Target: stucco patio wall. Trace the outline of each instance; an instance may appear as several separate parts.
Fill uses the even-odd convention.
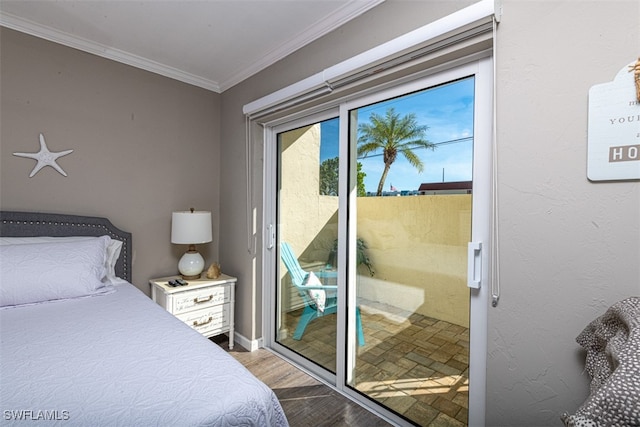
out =
[[[468,327],[469,291],[466,285],[467,246],[471,233],[471,195],[400,196],[398,197],[370,197],[358,198],[358,236],[367,243],[369,256],[375,271],[374,277],[368,275],[364,267],[359,269],[358,296],[365,299],[389,304],[403,309]]]

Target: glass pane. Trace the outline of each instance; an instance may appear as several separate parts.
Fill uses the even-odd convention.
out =
[[[353,153],[357,152],[357,164],[364,191],[359,192],[356,203],[356,223],[350,225],[357,239],[356,252],[350,256],[357,261],[356,283],[348,284],[348,292],[356,292],[356,324],[350,334],[363,332],[364,340],[355,340],[355,361],[348,385],[419,425],[454,425],[467,424],[468,406],[469,318],[470,293],[466,285],[467,245],[471,237],[471,205],[473,141],[474,78],[468,78],[350,111],[350,127],[357,140],[349,142]]]
[[[278,297],[276,341],[333,373],[336,369],[337,282],[334,270],[338,231],[338,118],[278,134],[279,173],[278,211],[280,255],[279,279],[277,293]]]

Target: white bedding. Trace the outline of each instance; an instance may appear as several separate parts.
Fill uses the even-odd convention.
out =
[[[29,421],[42,425],[57,423],[67,426],[181,426],[200,425],[223,426],[288,426],[286,418],[274,393],[223,350],[172,316],[129,283],[115,285],[116,292],[91,297],[23,306],[0,310],[0,425],[22,425]]]

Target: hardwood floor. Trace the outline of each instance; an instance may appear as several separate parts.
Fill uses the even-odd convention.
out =
[[[262,349],[252,352],[248,352],[238,345],[232,350],[228,350],[228,342],[226,336],[220,336],[211,339],[222,347],[275,392],[287,417],[291,427],[321,427],[325,426],[374,427],[391,425],[287,362],[269,351]]]

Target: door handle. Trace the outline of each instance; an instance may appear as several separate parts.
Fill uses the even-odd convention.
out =
[[[267,236],[267,249],[270,250],[275,246],[275,229],[272,223],[268,225]]]
[[[482,242],[468,242],[468,254],[467,287],[477,289],[481,288],[482,274]]]

